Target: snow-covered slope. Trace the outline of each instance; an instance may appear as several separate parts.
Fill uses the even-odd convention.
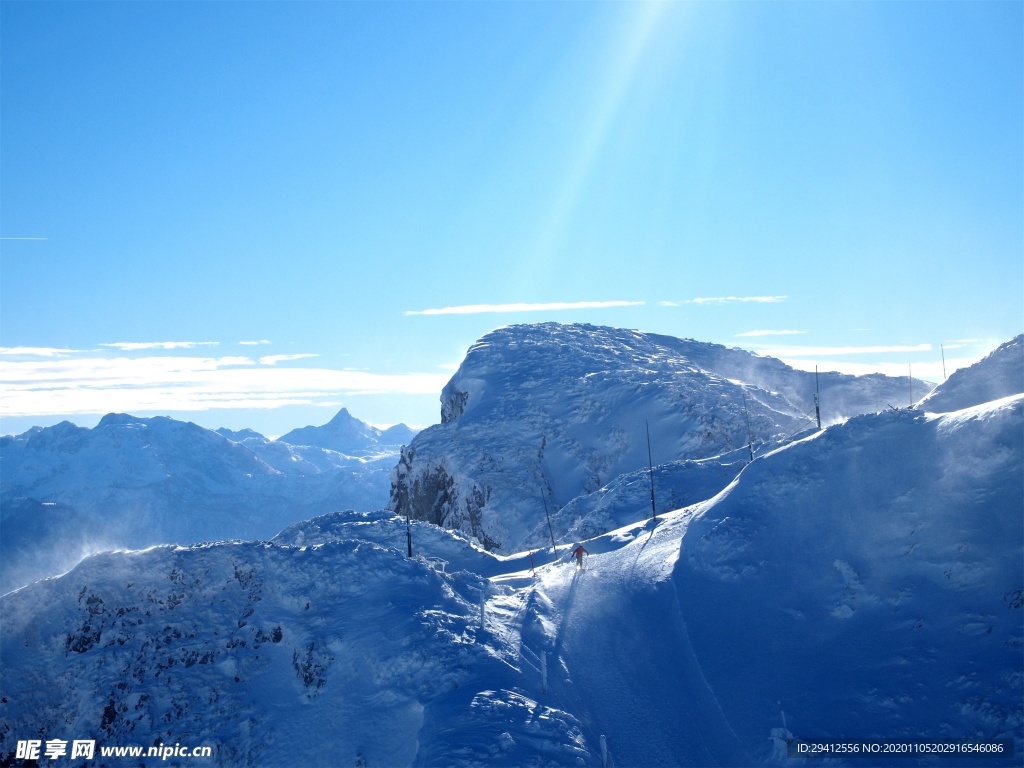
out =
[[[390,471],[397,459],[397,448],[375,445],[371,456],[357,457],[314,446],[295,446],[267,439],[250,430],[224,434],[168,418],[142,418],[112,413],[90,430],[66,422],[47,429],[35,428],[21,435],[0,438],[0,592],[67,569],[87,553],[110,548],[134,548],[160,543],[189,543],[227,538],[269,538],[290,522],[335,509],[353,508],[376,509],[386,504]]]
[[[668,349],[691,360],[702,368],[728,378],[741,381],[764,390],[778,393],[806,413],[811,413],[816,390],[820,395],[820,413],[823,425],[828,425],[856,415],[881,410],[888,406],[903,407],[909,404],[911,397],[917,399],[934,388],[931,382],[909,377],[891,377],[879,374],[853,375],[823,371],[817,374],[796,370],[778,359],[750,353],[746,350],[690,340],[652,334],[651,338]]]
[[[937,418],[905,410],[860,417],[753,462],[724,493],[710,502],[666,517],[658,527],[645,524],[585,543],[591,552],[587,572],[571,582],[544,573],[542,589],[561,619],[557,650],[573,681],[562,690],[577,703],[569,710],[604,733],[614,765],[787,765],[785,740],[1012,739],[1016,753],[992,764],[1019,765],[1024,733],[1022,654],[1024,647],[1024,589],[1022,541],[1024,398],[1018,397]],[[933,760],[833,759],[832,765],[932,765]],[[987,759],[945,759],[941,765],[987,765]]]
[[[1002,344],[977,364],[955,371],[947,381],[937,387],[919,403],[918,407],[928,411],[941,413],[958,410],[1019,393],[1024,392],[1024,333]]]
[[[417,557],[406,558],[406,522],[388,513],[336,513],[293,525],[269,543],[226,543],[92,556],[63,577],[42,581],[0,598],[0,755],[10,757],[20,739],[94,739],[103,746],[170,744],[213,747],[212,765],[503,766],[769,765],[785,763],[785,739],[1014,739],[1017,756],[1024,747],[1021,656],[1024,645],[1024,529],[1024,395],[938,416],[906,409],[859,417],[756,459],[715,499],[588,540],[587,569],[577,574],[564,547],[556,560],[542,552],[499,559],[453,533],[414,520],[410,526]],[[941,765],[1018,766],[1019,758],[944,759]],[[936,762],[902,758],[889,765],[922,766]],[[123,764],[97,754],[95,766]]]
[[[507,593],[465,568],[498,561],[450,534],[416,523],[415,540],[446,558],[410,559],[389,544],[404,544],[405,524],[390,515],[345,513],[291,528],[275,543],[229,543],[94,555],[64,577],[37,583],[0,599],[3,634],[0,706],[0,762],[12,756],[18,739],[42,737],[95,739],[98,746],[172,744],[213,747],[213,765],[326,766],[529,764],[541,758],[555,764],[595,764],[574,717],[513,690],[521,679],[503,623],[480,616],[480,596]],[[123,764],[124,758],[102,758],[97,750],[96,766]]]
[[[442,393],[442,423],[422,431],[403,452],[393,478],[390,509],[472,534],[487,547],[506,552],[536,543],[533,534],[544,521],[544,504],[557,511],[580,495],[596,492],[618,477],[655,463],[708,459],[747,445],[749,434],[756,447],[777,443],[813,423],[815,378],[772,359],[714,345],[613,328],[550,324],[503,327],[477,341]],[[880,409],[908,393],[909,380],[880,377],[850,377],[827,373],[820,378],[825,419]]]
[[[1022,724],[1022,599],[1024,555],[1024,398],[1018,396],[936,419],[908,411],[859,417],[748,466],[735,486],[721,495],[687,531],[673,579],[682,619],[708,685],[746,753],[756,754],[775,727],[783,726],[805,738],[956,738],[1020,736]],[[805,664],[810,649],[820,663]]]
[[[524,541],[527,546],[537,548],[551,547],[552,537],[557,545],[593,538],[643,518],[688,506],[711,498],[730,483],[749,460],[748,448],[744,448],[705,460],[680,460],[653,466],[653,472],[646,468],[623,474],[595,492],[578,496],[559,509],[549,511],[551,527],[544,517]],[[652,478],[654,501],[652,505]]]

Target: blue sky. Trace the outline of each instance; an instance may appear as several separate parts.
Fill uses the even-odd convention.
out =
[[[943,350],[948,373],[1024,330],[1024,5],[1018,2],[679,3],[3,3],[0,12],[0,169],[0,431],[10,433],[67,419],[90,427],[106,411],[172,415],[208,426],[251,427],[270,435],[328,420],[341,405],[370,423],[427,425],[439,419],[438,393],[475,339],[500,324],[556,320],[628,327],[764,351],[804,368],[905,373],[941,381]]]

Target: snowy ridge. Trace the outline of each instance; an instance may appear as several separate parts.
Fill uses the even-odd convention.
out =
[[[934,412],[948,412],[963,409],[1024,391],[1024,333],[1002,344],[978,364],[954,372],[947,381],[940,385],[919,403],[917,407]]]
[[[352,449],[365,455],[349,455],[317,446],[295,446],[267,439],[251,430],[220,433],[165,417],[141,418],[123,414],[109,414],[92,430],[65,423],[0,439],[2,461],[0,563],[0,593],[69,568],[87,554],[105,549],[136,548],[161,543],[189,543],[226,538],[269,538],[290,522],[324,512],[349,507],[375,509],[386,502],[390,471],[397,457],[398,447],[363,442]],[[346,421],[357,422],[345,412]]]
[[[442,423],[422,431],[403,452],[392,479],[390,509],[473,535],[486,547],[508,552],[538,543],[534,533],[543,519],[543,503],[557,511],[579,496],[595,492],[618,477],[648,466],[647,429],[654,463],[708,459],[745,446],[750,438],[756,445],[777,444],[813,423],[815,375],[796,371],[776,360],[709,344],[613,328],[549,323],[498,328],[475,343],[442,393]],[[826,374],[822,376],[826,419],[882,409],[908,392],[910,380],[881,377],[854,377]]]
[[[898,406],[906,405],[909,395],[919,398],[934,387],[934,383],[911,377],[892,377],[876,374],[858,376],[825,371],[816,374],[794,369],[780,360],[751,353],[741,349],[673,337],[652,335],[660,344],[692,360],[701,367],[731,379],[739,380],[763,390],[780,394],[794,405],[812,404],[816,390],[820,390],[821,398],[820,407],[822,423],[828,425],[856,415],[882,410],[889,405]],[[802,412],[812,415],[813,408],[804,406]]]

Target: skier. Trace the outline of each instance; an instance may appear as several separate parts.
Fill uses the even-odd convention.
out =
[[[584,554],[590,554],[581,544],[573,551],[573,555],[575,556],[577,564],[577,570],[582,570],[583,566],[583,558]]]

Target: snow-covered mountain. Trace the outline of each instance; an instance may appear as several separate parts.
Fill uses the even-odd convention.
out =
[[[955,371],[943,385],[938,387],[920,402],[918,407],[933,412],[949,412],[977,405],[1024,391],[1024,333],[999,346],[978,364]]]
[[[496,766],[746,766],[786,764],[787,739],[1009,741],[1013,757],[943,757],[941,766],[1017,766],[1024,749],[1024,393],[954,411],[892,410],[856,417],[758,455],[714,498],[586,540],[586,571],[576,572],[567,547],[498,558],[459,534],[414,520],[408,526],[417,557],[406,558],[406,521],[388,512],[330,514],[290,526],[270,543],[235,542],[95,555],[61,577],[38,582],[0,599],[0,763],[27,739],[94,739],[98,766],[123,764],[125,759],[100,755],[103,746],[211,746],[213,765]],[[936,758],[832,759],[829,765],[937,766]],[[682,463],[680,473],[717,472]],[[628,475],[614,493],[633,493]],[[984,383],[985,361],[973,373]]]
[[[753,443],[755,449],[777,444],[815,422],[816,375],[792,369],[779,361],[716,345],[622,329],[552,323],[501,327],[476,342],[442,393],[442,423],[422,431],[403,452],[394,474],[390,510],[460,530],[476,537],[487,548],[508,552],[542,543],[545,528],[544,505],[557,512],[581,495],[597,492],[621,475],[664,462],[709,460]],[[907,402],[910,379],[825,373],[819,376],[823,422],[886,408],[888,403]],[[923,381],[913,382],[921,393],[931,387]],[[738,468],[719,474],[728,481]]]
[[[353,456],[360,456],[381,453],[393,453],[411,441],[417,432],[402,423],[383,430],[368,424],[352,416],[346,409],[342,408],[329,423],[321,426],[308,426],[291,431],[279,438],[280,442],[296,446],[314,446]]]
[[[228,538],[270,538],[288,523],[328,511],[347,508],[378,509],[387,502],[390,471],[397,459],[398,445],[362,443],[358,450],[366,455],[348,455],[318,446],[297,446],[269,440],[251,430],[216,432],[165,417],[142,418],[112,413],[91,430],[67,422],[0,439],[0,593],[32,580],[66,570],[88,553],[104,549],[135,548],[161,543],[190,543]],[[358,422],[345,411],[341,415],[347,423]]]

